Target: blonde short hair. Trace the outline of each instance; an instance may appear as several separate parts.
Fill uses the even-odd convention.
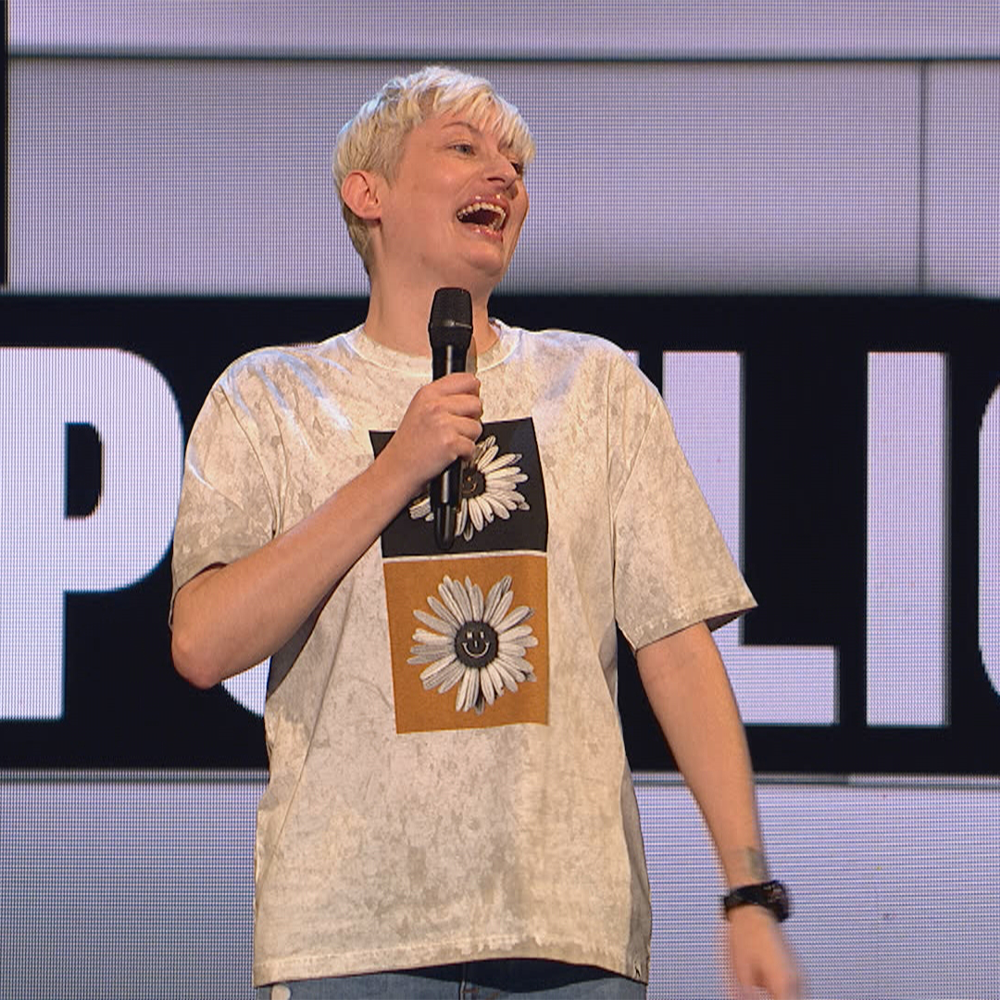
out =
[[[333,155],[332,169],[343,214],[353,244],[368,269],[369,231],[365,223],[342,201],[341,188],[345,177],[354,170],[368,170],[393,180],[402,155],[404,141],[410,130],[424,121],[442,114],[457,113],[466,114],[472,124],[487,127],[498,135],[499,141],[525,169],[534,156],[535,143],[517,108],[500,96],[488,81],[443,66],[430,66],[410,75],[389,80],[376,95],[362,106],[354,117],[340,130]]]

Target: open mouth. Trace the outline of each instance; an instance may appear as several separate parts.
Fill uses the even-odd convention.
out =
[[[457,214],[458,220],[463,223],[497,232],[502,231],[506,221],[507,213],[501,206],[488,202],[477,201],[459,210]]]

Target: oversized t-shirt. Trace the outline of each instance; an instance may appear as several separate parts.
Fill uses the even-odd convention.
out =
[[[616,622],[634,649],[702,620],[715,627],[753,604],[678,446],[663,400],[623,353],[604,340],[563,331],[528,332],[495,322],[499,340],[478,358],[485,429],[463,475],[458,538],[451,552],[438,552],[426,494],[413,499],[271,662],[265,718],[270,777],[259,806],[255,861],[255,983],[502,957],[532,957],[595,965],[640,980],[648,978],[651,912],[638,813],[617,712]],[[191,434],[174,545],[174,592],[202,569],[246,556],[301,520],[367,467],[397,427],[415,391],[430,379],[430,360],[397,352],[370,340],[360,328],[318,344],[256,351],[235,362],[215,384]]]

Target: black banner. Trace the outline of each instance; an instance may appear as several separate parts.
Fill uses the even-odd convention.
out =
[[[497,297],[492,310],[505,320],[530,328],[555,326],[597,333],[638,354],[641,368],[659,386],[665,351],[721,351],[742,353],[743,429],[743,564],[761,607],[747,617],[742,640],[747,647],[828,647],[836,649],[835,718],[828,724],[749,725],[751,748],[757,770],[838,775],[848,773],[1000,774],[1000,697],[980,649],[980,497],[996,497],[1000,482],[984,482],[980,461],[986,407],[1000,383],[1000,302],[918,297],[597,297]],[[169,563],[167,558],[138,582],[107,591],[66,587],[61,704],[45,719],[0,709],[0,768],[261,767],[265,762],[261,720],[221,689],[197,692],[173,673],[168,647]],[[869,356],[872,352],[941,354],[946,372],[945,598],[947,624],[942,718],[929,725],[873,725],[870,720],[866,630]],[[155,298],[7,296],[0,298],[0,369],[13,370],[11,348],[117,348],[134,353],[158,371],[174,396],[185,436],[216,376],[239,354],[265,344],[320,339],[361,321],[365,304],[357,300],[288,298]],[[26,426],[6,428],[2,469],[4,477],[40,477],[42,464],[58,461],[66,485],[61,517],[82,522],[100,506],[107,481],[102,440],[86,420],[69,420],[49,452],[32,443],[31,422],[45,401],[26,397],[23,405],[7,402]],[[621,642],[620,700],[630,761],[636,769],[666,770],[673,765],[643,698],[627,648]],[[50,572],[44,547],[11,529],[2,552],[5,603],[30,602],[32,581]],[[27,646],[1,663],[4,697],[13,706]],[[7,636],[6,651],[33,639]]]

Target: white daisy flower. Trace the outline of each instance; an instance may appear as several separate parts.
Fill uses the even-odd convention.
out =
[[[417,609],[412,613],[428,628],[417,628],[413,634],[409,665],[427,665],[420,675],[425,691],[436,687],[443,694],[458,684],[455,711],[467,711],[473,707],[479,715],[507,690],[517,691],[519,682],[536,680],[531,664],[525,659],[526,650],[539,642],[525,621],[533,615],[533,609],[523,605],[512,609],[511,576],[507,575],[495,583],[484,598],[481,588],[466,577],[464,584],[445,576],[438,588],[439,600],[432,595],[426,600],[433,614]]]
[[[509,519],[511,510],[530,510],[524,496],[515,488],[529,477],[517,465],[523,456],[518,453],[499,454],[495,434],[477,442],[473,458],[462,466],[461,495],[456,527],[456,536],[460,535],[470,542],[475,531],[481,531],[496,518]],[[409,509],[411,519],[433,520],[429,494],[425,493],[411,503]]]

